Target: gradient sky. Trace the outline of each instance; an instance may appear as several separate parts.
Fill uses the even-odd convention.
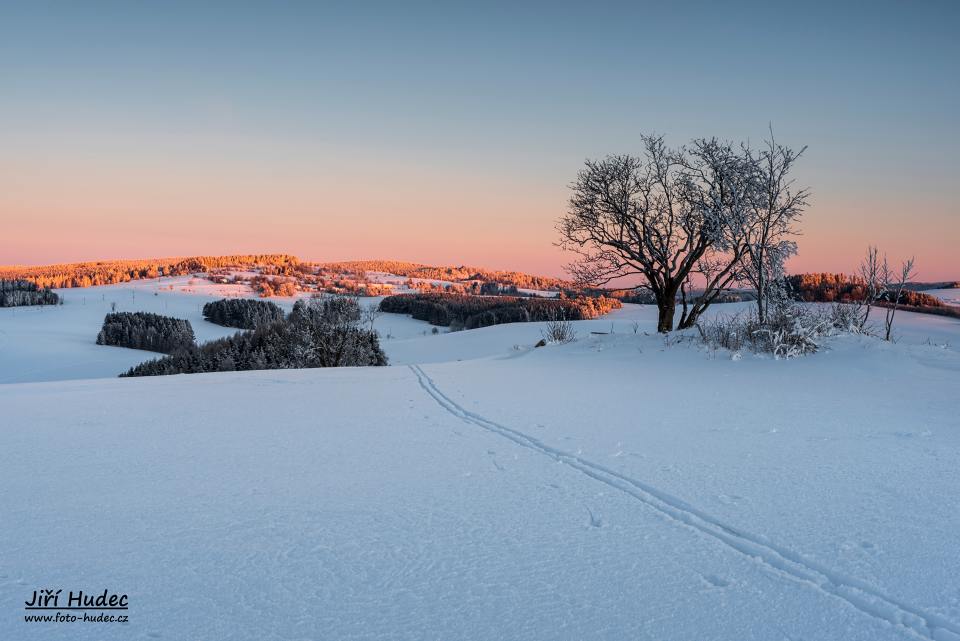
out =
[[[48,2],[29,0],[0,6],[0,264],[57,262],[106,258],[282,251],[310,259],[391,258],[433,263],[466,263],[560,275],[567,259],[555,246],[554,221],[565,211],[568,185],[586,157],[639,151],[639,133],[658,132],[677,144],[699,135],[758,141],[771,121],[781,142],[810,147],[795,176],[814,191],[793,271],[851,271],[868,242],[877,244],[894,258],[916,253],[920,279],[960,278],[960,2],[802,2],[515,3],[128,2]]]

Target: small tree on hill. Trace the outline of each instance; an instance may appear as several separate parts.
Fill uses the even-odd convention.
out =
[[[863,331],[866,327],[872,308],[882,296],[885,290],[887,278],[886,258],[881,262],[877,248],[869,245],[865,256],[858,269],[858,276],[863,282],[863,295],[856,303],[857,307],[862,307],[864,311],[858,320],[858,330]]]
[[[797,252],[797,244],[790,238],[798,234],[795,225],[808,203],[809,190],[795,187],[790,175],[791,170],[806,148],[798,152],[776,143],[772,130],[761,151],[755,153],[748,148],[743,149],[752,172],[750,199],[750,215],[746,230],[746,255],[743,272],[744,279],[756,289],[758,319],[761,324],[767,322],[769,306],[787,298],[783,290],[785,261]]]
[[[914,267],[914,257],[902,262],[899,274],[895,274],[888,266],[886,258],[884,258],[884,265],[883,269],[888,300],[885,319],[885,341],[891,340],[894,317],[903,294],[906,283],[915,276]]]

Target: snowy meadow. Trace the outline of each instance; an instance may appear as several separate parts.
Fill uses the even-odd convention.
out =
[[[654,2],[560,3],[0,2],[0,132],[0,641],[960,641],[960,154],[960,2]]]
[[[199,340],[234,332],[201,319],[203,301],[251,293],[186,277],[63,291],[63,306],[0,309],[0,402],[3,406],[0,595],[6,604],[26,600],[39,582],[114,587],[130,594],[130,622],[122,627],[29,626],[12,616],[0,620],[0,638],[33,639],[693,639],[960,639],[960,558],[955,544],[960,518],[951,499],[960,492],[960,427],[955,414],[960,365],[960,321],[901,312],[894,344],[866,336],[834,336],[815,354],[791,360],[707,348],[694,331],[657,335],[655,307],[631,304],[595,320],[574,322],[575,341],[535,348],[545,324],[523,322],[435,335],[429,323],[384,313],[375,322],[392,367],[243,372],[118,379],[117,373],[153,354],[94,343],[105,312],[115,309],[151,311],[190,319]],[[710,314],[737,314],[747,303],[712,306]]]

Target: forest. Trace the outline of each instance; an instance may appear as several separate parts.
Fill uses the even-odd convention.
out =
[[[261,325],[284,319],[285,313],[281,308],[272,302],[240,298],[231,298],[209,302],[204,305],[202,310],[205,320],[222,326],[243,329],[253,329]]]
[[[864,299],[866,295],[866,286],[864,280],[858,277],[835,273],[806,273],[787,276],[786,280],[789,292],[797,299],[807,302],[856,302]],[[933,308],[946,307],[945,303],[937,297],[909,289],[905,286],[899,297],[898,304],[914,307],[929,307]],[[879,304],[892,302],[889,293]]]
[[[314,263],[294,262],[257,266],[257,274],[235,274],[228,268],[219,268],[211,271],[208,276],[211,281],[226,284],[246,284],[262,297],[289,297],[301,292],[312,292],[360,296],[381,296],[393,293],[395,285],[376,282],[368,277],[368,272],[383,272],[406,278],[405,287],[414,290],[443,293],[527,296],[521,289],[532,289],[556,291],[564,287],[570,288],[571,283],[558,279],[508,271],[496,271],[472,267],[442,267],[392,261],[355,261],[332,263]]]
[[[368,271],[382,272],[410,278],[456,282],[473,281],[494,282],[525,289],[550,290],[555,291],[573,286],[571,282],[557,278],[532,275],[520,272],[491,270],[483,268],[464,266],[435,266],[397,261],[386,261],[370,260],[368,261],[351,261],[332,263],[319,263],[318,267],[337,272],[351,272],[357,274],[362,274]]]
[[[139,364],[120,376],[126,377],[250,370],[356,366],[382,366],[387,364],[387,358],[380,346],[377,334],[366,326],[363,313],[356,300],[336,295],[297,301],[287,318],[259,325],[254,329],[185,349],[165,357]]]
[[[205,256],[135,260],[100,261],[34,266],[0,266],[0,278],[26,280],[32,282],[41,288],[69,288],[113,284],[136,280],[205,272],[218,268],[235,267],[239,268],[259,266],[265,267],[286,268],[301,263],[295,256],[283,254],[265,254],[261,255]]]
[[[24,280],[36,284],[40,289],[86,287],[121,283],[129,281],[192,274],[208,274],[211,281],[221,283],[246,283],[262,297],[287,297],[305,291],[366,296],[386,295],[392,293],[392,286],[369,281],[367,271],[385,272],[409,279],[406,286],[423,291],[446,291],[452,293],[519,296],[521,289],[557,291],[573,288],[573,284],[566,280],[523,273],[464,266],[435,266],[397,261],[354,261],[323,263],[309,263],[289,254],[251,254],[247,255],[209,256],[83,262],[35,266],[0,266],[0,279]],[[237,275],[232,271],[255,271],[255,275]],[[428,281],[447,281],[442,284]]]
[[[409,314],[415,319],[427,321],[434,325],[447,326],[454,330],[474,328],[513,322],[549,321],[558,319],[579,320],[594,318],[622,306],[619,300],[603,297],[597,298],[585,297],[573,299],[534,298],[501,296],[497,297],[480,297],[456,294],[422,293],[390,296],[381,301],[380,308],[382,312]]]
[[[61,303],[60,296],[46,288],[39,287],[36,283],[19,279],[0,279],[0,307],[30,306],[43,305],[56,305]]]
[[[189,321],[145,312],[114,312],[106,315],[103,326],[97,337],[97,344],[115,346],[166,353],[192,348],[195,339],[193,330]]]

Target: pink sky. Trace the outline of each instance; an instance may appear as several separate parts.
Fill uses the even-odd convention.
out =
[[[521,175],[477,174],[452,167],[383,165],[364,169],[360,160],[315,165],[310,172],[277,165],[275,173],[266,173],[261,164],[238,161],[218,164],[215,171],[205,161],[174,163],[167,160],[121,164],[96,157],[52,160],[38,155],[1,168],[11,179],[0,193],[5,232],[0,238],[0,264],[33,264],[101,259],[237,253],[288,252],[309,260],[394,259],[435,264],[466,264],[563,276],[562,265],[571,259],[555,246],[554,222],[563,211],[568,193],[562,181],[530,180]],[[919,280],[960,279],[960,262],[956,257],[960,220],[952,203],[888,199],[876,203],[842,194],[814,193],[813,203],[803,220],[799,256],[790,263],[790,271],[851,271],[868,243],[875,243],[895,260],[911,254],[916,255]]]
[[[7,179],[0,194],[4,233],[0,238],[0,264],[33,264],[119,258],[278,252],[291,253],[308,260],[393,259],[436,264],[465,264],[562,276],[564,264],[574,258],[555,247],[554,223],[566,208],[567,184],[583,161],[571,156],[554,173],[489,170],[485,160],[440,162],[383,151],[330,149],[317,156],[284,146],[219,140],[191,150],[187,142],[169,143],[137,157],[137,139],[116,147],[78,139],[58,142],[60,152],[52,155],[23,144],[15,157],[0,158],[0,173]],[[906,190],[881,191],[884,187],[869,181],[853,182],[816,171],[817,156],[811,154],[797,179],[813,188],[812,204],[803,219],[799,256],[789,264],[790,271],[853,271],[868,243],[876,244],[894,260],[915,254],[919,280],[960,279],[960,263],[955,254],[960,236],[960,216],[954,201],[932,198],[927,201]]]

